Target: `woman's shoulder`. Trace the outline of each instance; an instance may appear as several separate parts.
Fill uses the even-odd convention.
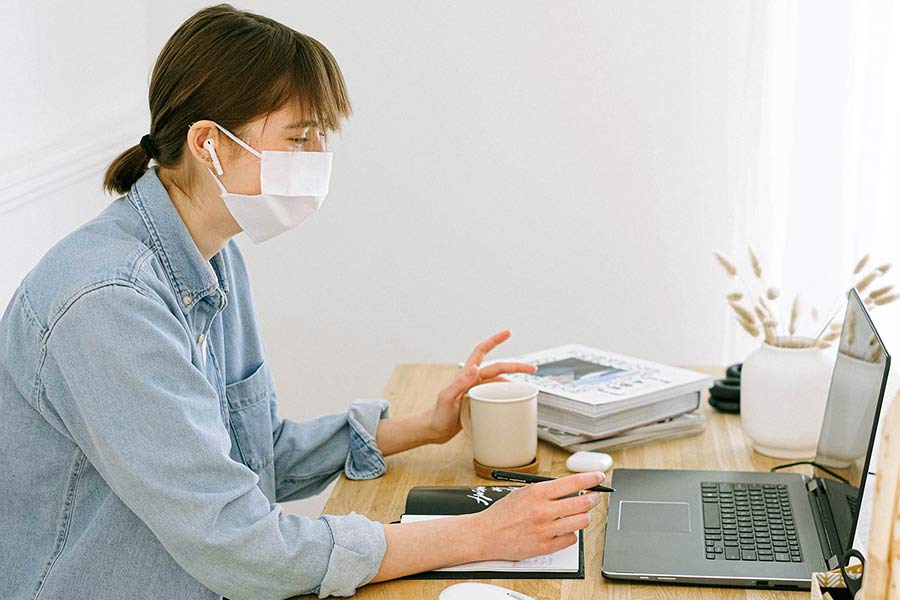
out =
[[[48,251],[22,281],[20,291],[26,295],[33,314],[45,325],[81,295],[97,288],[118,283],[133,283],[143,264],[154,257],[153,246],[133,211],[127,207],[126,198],[120,198],[95,217],[61,239]]]

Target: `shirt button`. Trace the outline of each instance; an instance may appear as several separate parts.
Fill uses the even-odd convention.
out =
[[[192,297],[188,295],[186,295],[182,297],[182,301],[185,306],[190,305],[192,301]]]
[[[205,339],[205,335],[201,333],[198,337],[197,339],[197,343],[202,345]]]

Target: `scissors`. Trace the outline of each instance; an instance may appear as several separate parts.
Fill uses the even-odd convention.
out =
[[[839,564],[842,577],[846,587],[850,594],[851,599],[855,600],[862,586],[863,574],[857,576],[848,572],[846,568],[849,568],[851,559],[856,558],[864,569],[865,559],[862,553],[855,549],[849,549],[843,555]]]

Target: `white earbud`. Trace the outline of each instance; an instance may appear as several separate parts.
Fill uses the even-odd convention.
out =
[[[214,147],[214,142],[212,138],[208,138],[204,141],[203,145],[209,153],[213,163],[216,170],[217,175],[221,176],[224,173]]]

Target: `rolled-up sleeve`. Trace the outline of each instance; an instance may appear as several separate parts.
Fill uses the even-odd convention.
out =
[[[388,402],[382,399],[358,400],[351,404],[347,413],[325,416],[300,422],[276,417],[277,409],[273,398],[271,407],[274,427],[273,436],[275,464],[276,496],[277,501],[287,501],[311,496],[321,491],[343,471],[349,479],[369,479],[377,477],[385,472],[386,464],[382,453],[376,444],[375,437],[380,419],[388,417]]]
[[[209,382],[191,362],[192,339],[161,298],[131,283],[117,282],[88,291],[67,305],[49,329],[41,376],[47,410],[56,412],[76,444],[122,502],[141,519],[180,566],[206,587],[233,600],[273,600],[306,593],[347,596],[376,575],[385,551],[383,526],[356,514],[315,519],[288,514],[270,503],[258,486],[258,475],[230,457],[231,441],[222,421],[219,398]],[[371,451],[380,408],[353,408],[344,418],[350,448],[357,443]],[[371,454],[349,450],[343,460],[369,474],[378,461]]]
[[[316,591],[321,599],[330,595],[337,596],[348,596],[354,594],[360,582],[369,582],[377,573],[386,552],[386,542],[383,526],[351,511],[349,515],[337,517],[328,515],[321,517],[328,524],[332,538],[333,546],[328,567],[320,586]]]

